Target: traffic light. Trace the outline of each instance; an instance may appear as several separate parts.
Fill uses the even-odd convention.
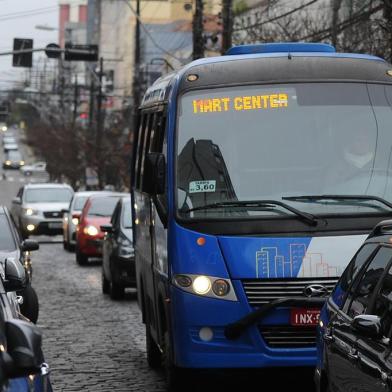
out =
[[[13,60],[12,65],[15,67],[24,67],[31,68],[32,66],[32,58],[33,40],[31,39],[25,39],[15,38],[14,40],[13,51],[32,50],[25,53],[14,53],[13,56]]]
[[[98,45],[75,45],[71,43],[65,43],[65,50],[64,61],[85,61],[98,62]]]

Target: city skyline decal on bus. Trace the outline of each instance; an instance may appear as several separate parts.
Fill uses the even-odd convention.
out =
[[[268,238],[262,240],[262,244],[255,253],[255,272],[257,278],[298,278],[321,277],[336,277],[340,276],[344,269],[368,235],[352,235],[350,236],[318,237],[288,238]]]

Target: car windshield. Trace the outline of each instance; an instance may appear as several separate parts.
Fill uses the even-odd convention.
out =
[[[119,199],[120,198],[116,197],[111,196],[109,197],[102,197],[94,198],[91,200],[91,204],[87,215],[90,216],[94,216],[111,217],[113,213],[115,207]]]
[[[132,228],[132,217],[131,206],[131,202],[129,198],[126,198],[123,204],[122,219],[122,224],[124,228],[128,228],[128,229]]]
[[[0,227],[2,228],[0,231],[0,252],[3,252],[12,251],[16,250],[16,246],[7,217],[3,214],[0,214]]]
[[[22,157],[19,151],[10,151],[7,156],[9,158],[7,159],[18,161],[22,159]]]
[[[73,210],[80,211],[82,210],[88,198],[88,196],[76,196],[75,199],[73,207]]]
[[[389,127],[392,122],[392,86],[357,83],[298,83],[224,88],[187,92],[180,99],[177,144],[177,203],[180,215],[187,218],[217,218],[230,216],[239,217],[258,215],[280,216],[292,213],[277,206],[272,208],[264,203],[244,205],[225,203],[237,201],[283,201],[299,210],[316,215],[335,213],[355,214],[360,213],[385,213],[389,208],[376,200],[342,199],[284,199],[298,195],[372,195],[392,202],[392,134]],[[194,209],[216,203],[214,208]]]
[[[65,188],[37,188],[35,189],[27,189],[25,192],[24,201],[28,203],[41,203],[50,202],[69,203],[72,197],[72,190]]]

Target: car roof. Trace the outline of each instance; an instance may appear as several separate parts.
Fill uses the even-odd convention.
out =
[[[35,189],[46,188],[67,188],[73,190],[71,186],[67,184],[51,183],[29,183],[24,186],[24,188],[31,188]]]
[[[102,194],[99,193],[91,195],[89,198],[90,200],[105,197],[121,197],[126,195],[125,193],[113,192],[107,192],[103,191]]]
[[[91,196],[95,194],[98,194],[96,193],[101,191],[77,191],[79,192],[75,192],[74,197],[81,196]]]

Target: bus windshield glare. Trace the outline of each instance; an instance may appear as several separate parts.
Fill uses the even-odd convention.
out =
[[[384,97],[380,102],[371,102],[367,84],[363,83],[300,83],[233,87],[187,92],[180,98],[177,137],[177,203],[180,215],[184,218],[212,218],[258,216],[278,216],[290,214],[288,210],[273,206],[252,204],[248,205],[234,202],[271,200],[282,201],[302,211],[317,215],[336,213],[352,214],[385,212],[388,207],[376,200],[302,198],[295,200],[295,196],[306,195],[373,195],[392,202],[392,183],[389,179],[392,162],[390,150],[386,151],[380,144],[380,135],[390,146],[392,139],[390,128],[392,121],[392,86],[383,85]],[[212,204],[214,208],[202,208]]]

